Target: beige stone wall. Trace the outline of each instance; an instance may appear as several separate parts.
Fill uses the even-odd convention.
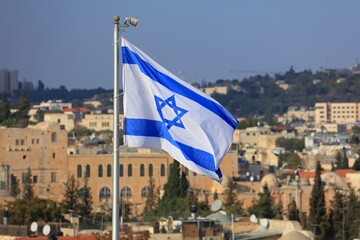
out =
[[[113,114],[86,114],[79,124],[89,129],[91,129],[97,131],[101,131],[108,130],[112,131],[113,129]],[[123,120],[124,116],[122,115],[123,114],[119,115],[119,128],[123,130]]]
[[[74,114],[72,113],[45,113],[44,116],[44,122],[56,123],[60,125],[64,125],[66,131],[70,131],[74,128],[75,124],[74,122],[75,118]]]
[[[67,156],[66,152],[67,144],[67,131],[61,130],[57,124],[42,123],[25,129],[17,128],[6,128],[0,129],[0,158],[3,164],[10,166],[10,172],[16,176],[20,183],[20,187],[22,190],[22,176],[30,166],[33,176],[33,180],[36,181],[34,189],[36,196],[55,200],[59,200],[62,184],[67,171]]]

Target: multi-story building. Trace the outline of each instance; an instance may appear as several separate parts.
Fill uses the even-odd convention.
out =
[[[2,93],[13,94],[14,92],[15,91],[19,89],[18,82],[18,71],[16,70],[0,69],[0,93]]]
[[[60,127],[65,129],[68,132],[75,128],[75,118],[74,114],[70,112],[71,113],[45,113],[44,116],[44,122],[56,123],[60,125]]]
[[[101,131],[108,130],[112,131],[113,129],[113,114],[86,114],[79,124],[89,129],[91,129],[95,131]],[[123,130],[123,116],[124,115],[120,114],[119,119],[119,128]]]
[[[360,113],[359,111],[360,107],[360,103],[353,102],[337,103],[333,103],[329,102],[327,103],[321,102],[323,103],[315,103],[315,122],[318,126],[325,123],[349,124],[354,124],[360,120]]]
[[[35,109],[44,110],[54,111],[63,110],[68,108],[72,108],[72,104],[70,103],[65,103],[61,101],[63,100],[50,100],[46,102],[42,102],[38,105],[35,105],[31,108]]]
[[[58,201],[62,193],[62,187],[63,183],[66,178],[68,169],[67,148],[67,131],[60,129],[58,124],[44,123],[44,122],[37,125],[26,128],[0,128],[0,158],[3,166],[9,166],[10,173],[17,177],[21,184],[20,189],[22,189],[22,183],[24,183],[24,178],[28,168],[31,169],[36,196],[44,198],[49,198]]]

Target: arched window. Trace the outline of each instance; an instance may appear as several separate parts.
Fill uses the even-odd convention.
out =
[[[99,198],[110,198],[111,196],[111,192],[109,188],[108,187],[104,187],[100,189]]]
[[[132,164],[129,164],[128,167],[128,177],[132,177]]]
[[[51,135],[51,141],[52,143],[56,143],[57,141],[57,135],[54,131]]]
[[[144,177],[145,173],[145,169],[144,164],[141,164],[140,167],[140,176],[143,177]]]
[[[100,164],[98,167],[98,177],[101,178],[103,177],[103,165]]]
[[[132,197],[132,191],[128,186],[124,186],[121,190],[121,197]]]
[[[90,177],[90,169],[91,171],[90,166],[88,163],[86,166],[85,173],[85,177],[88,178]]]
[[[107,167],[107,177],[111,177],[112,175],[112,173],[111,164],[108,164]]]
[[[148,184],[147,186],[143,187],[141,191],[141,197],[144,198],[148,197],[149,193],[150,187]]]
[[[120,174],[120,177],[123,177],[124,175],[124,171],[123,164],[120,164],[120,172],[119,170]]]
[[[165,164],[161,164],[161,176],[165,176]]]
[[[83,166],[79,165],[77,167],[77,177],[80,178],[82,177],[82,167]]]
[[[153,165],[151,164],[149,164],[149,176],[152,177],[153,175]]]

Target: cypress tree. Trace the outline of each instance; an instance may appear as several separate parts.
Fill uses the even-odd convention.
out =
[[[293,200],[290,207],[289,212],[289,217],[288,215],[289,220],[294,221],[300,221],[299,211],[297,207],[297,205],[295,201],[296,200]]]
[[[310,211],[309,220],[311,225],[312,225],[314,233],[316,239],[324,239],[326,230],[325,228],[325,224],[327,220],[326,210],[325,205],[324,184],[321,180],[321,166],[320,162],[317,162],[316,173],[315,179],[311,194],[310,201]]]
[[[92,203],[93,205],[91,189],[88,183],[89,180],[86,176],[84,179],[84,185],[79,191],[79,215],[83,218],[83,222],[87,217],[89,217],[92,211]]]
[[[0,124],[5,121],[9,119],[11,115],[9,104],[7,98],[5,94],[4,93],[1,104],[0,105]]]
[[[64,184],[65,189],[64,195],[64,199],[62,203],[63,207],[67,214],[67,211],[72,210],[73,210],[76,215],[79,209],[79,182],[75,179],[74,175],[71,175]]]
[[[275,214],[272,208],[272,202],[269,188],[267,184],[266,183],[263,187],[263,191],[258,194],[259,198],[258,200],[253,202],[253,204],[248,210],[251,214],[255,214],[257,217],[264,218],[270,218],[270,219],[275,217]]]
[[[154,209],[155,210],[159,200],[159,197],[155,188],[155,181],[152,176],[151,178],[150,176],[149,182],[149,186],[148,190],[145,204],[144,213],[147,216],[151,215],[154,213]]]
[[[30,200],[34,198],[35,197],[34,190],[33,182],[32,177],[32,173],[30,167],[27,169],[27,173],[26,171],[24,180],[23,195],[23,199],[26,200]]]
[[[15,113],[15,117],[17,122],[17,125],[20,127],[27,127],[29,119],[29,117],[28,113],[30,109],[30,104],[27,98],[27,95],[25,89],[22,93],[20,98],[18,102],[17,103],[17,107],[18,111]]]

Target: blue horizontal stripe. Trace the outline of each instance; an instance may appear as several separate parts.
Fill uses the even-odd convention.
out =
[[[124,127],[124,135],[140,136],[151,137],[155,137],[162,138],[168,140],[171,144],[179,149],[182,153],[186,159],[192,161],[203,168],[217,173],[220,179],[221,175],[220,169],[216,169],[215,165],[214,156],[208,152],[198,149],[192,147],[174,140],[170,134],[168,129],[163,122],[159,121],[142,119],[133,119],[125,118]]]
[[[159,83],[170,90],[187,98],[191,99],[211,111],[217,115],[230,125],[231,127],[235,129],[238,123],[238,122],[234,117],[229,115],[225,109],[220,105],[215,102],[208,99],[195,92],[179,83],[170,77],[162,73],[156,69],[149,63],[145,61],[137,54],[132,51],[127,47],[122,46],[122,58],[123,64],[137,64],[142,72],[150,78],[155,81]]]

